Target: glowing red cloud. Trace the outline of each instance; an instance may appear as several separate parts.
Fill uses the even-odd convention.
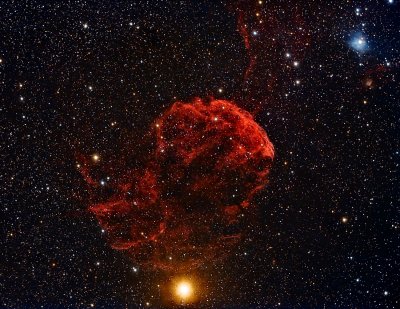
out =
[[[274,155],[273,146],[264,130],[257,124],[249,113],[241,109],[231,102],[223,100],[213,100],[206,102],[199,98],[190,103],[176,102],[155,121],[150,133],[154,140],[145,165],[126,172],[115,185],[115,193],[107,201],[90,206],[90,211],[94,213],[103,229],[107,231],[110,243],[113,248],[125,251],[133,260],[142,265],[169,270],[180,270],[197,267],[206,261],[225,256],[241,239],[243,232],[243,214],[250,212],[256,207],[250,203],[254,194],[265,186]],[[90,185],[93,181],[88,175],[88,169],[82,168],[83,173]]]

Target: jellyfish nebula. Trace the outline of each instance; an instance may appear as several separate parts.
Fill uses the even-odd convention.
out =
[[[155,120],[148,133],[151,145],[140,165],[133,168],[128,168],[114,176],[113,192],[105,200],[91,204],[89,209],[98,220],[101,226],[107,233],[109,242],[112,248],[123,251],[134,261],[140,265],[173,271],[197,268],[206,261],[214,261],[226,257],[243,238],[244,219],[255,210],[256,206],[251,202],[254,195],[266,186],[274,155],[274,148],[266,133],[254,120],[251,114],[240,108],[232,102],[224,100],[203,100],[198,98],[188,103],[176,102],[159,117]],[[82,171],[90,187],[96,182],[92,179],[90,163],[85,162]]]

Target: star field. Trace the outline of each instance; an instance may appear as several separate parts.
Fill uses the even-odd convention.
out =
[[[201,308],[399,308],[399,199],[400,131],[399,127],[400,9],[399,1],[165,1],[10,1],[0,4],[0,18],[1,159],[1,199],[0,308],[34,307],[103,308],[190,306]],[[88,210],[90,203],[102,201],[114,193],[120,173],[114,162],[126,167],[142,165],[141,158],[152,158],[147,146],[148,128],[160,129],[154,123],[175,101],[190,102],[196,97],[234,101],[240,107],[250,112],[274,145],[275,155],[265,188],[254,196],[251,202],[259,210],[243,227],[247,235],[233,250],[228,246],[217,249],[223,260],[206,259],[199,267],[174,273],[145,267],[110,246],[109,233]],[[171,264],[176,263],[176,256],[170,255]],[[218,115],[213,118],[215,124],[221,121]]]

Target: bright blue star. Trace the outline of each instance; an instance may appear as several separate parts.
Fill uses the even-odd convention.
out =
[[[349,44],[351,48],[357,52],[362,53],[367,51],[368,49],[368,42],[366,36],[360,33],[357,33],[351,37]]]

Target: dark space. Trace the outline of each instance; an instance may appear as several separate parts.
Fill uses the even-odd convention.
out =
[[[400,2],[395,0],[342,2],[336,1],[118,1],[9,1],[0,3],[1,159],[1,201],[0,308],[40,307],[103,308],[190,306],[204,308],[396,308],[400,307],[399,274],[399,244],[400,82]],[[219,248],[222,259],[209,259],[186,274],[146,268],[110,246],[107,234],[88,208],[95,198],[101,200],[112,191],[106,172],[126,166],[140,166],[147,153],[149,127],[175,102],[190,102],[197,97],[206,100],[212,98],[231,101],[251,114],[260,127],[265,130],[276,151],[266,185],[249,202],[257,208],[247,228],[246,237],[233,248]],[[193,279],[196,296],[191,303],[174,303],[166,296],[170,280],[187,274]],[[91,189],[78,167],[95,156],[99,190]]]

